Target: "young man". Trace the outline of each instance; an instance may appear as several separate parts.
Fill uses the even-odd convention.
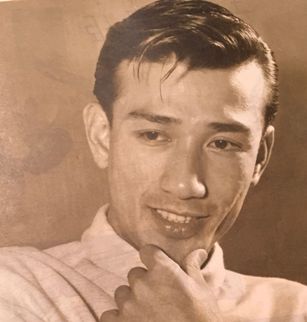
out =
[[[108,169],[110,204],[101,208],[92,225],[83,235],[82,241],[56,247],[42,252],[29,248],[9,248],[1,250],[1,268],[0,313],[1,321],[166,321],[307,321],[307,290],[303,285],[280,279],[245,276],[224,269],[222,250],[217,243],[236,220],[250,186],[257,184],[269,160],[274,140],[273,120],[276,112],[278,96],[276,64],[269,48],[251,27],[220,6],[201,0],[157,1],[143,8],[110,29],[97,64],[95,91],[99,103],[90,104],[83,110],[87,137],[95,160],[99,167]]]

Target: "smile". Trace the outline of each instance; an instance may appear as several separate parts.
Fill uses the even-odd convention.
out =
[[[178,215],[174,213],[166,211],[167,210],[156,209],[156,212],[164,219],[170,222],[175,223],[185,224],[189,224],[193,218],[190,216],[186,216]]]
[[[195,213],[184,212],[180,213],[158,208],[150,208],[153,215],[153,219],[159,231],[166,236],[177,239],[184,239],[189,238],[195,235],[202,228],[206,221],[209,216],[202,216]]]

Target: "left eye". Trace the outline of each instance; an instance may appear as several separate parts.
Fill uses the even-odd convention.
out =
[[[149,131],[151,132],[147,132],[143,133],[144,138],[145,138],[151,141],[158,140],[160,137],[160,133],[153,131]]]
[[[211,148],[216,149],[214,150],[231,151],[240,151],[241,149],[242,148],[238,145],[240,144],[233,143],[233,142],[222,139],[218,139],[220,140],[215,140],[210,143],[209,146]]]
[[[165,134],[161,132],[157,131],[144,131],[138,133],[138,136],[147,143],[152,145],[157,144],[161,144],[165,143],[170,142],[170,138]]]

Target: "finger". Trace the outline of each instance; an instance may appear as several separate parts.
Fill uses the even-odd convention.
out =
[[[204,280],[203,275],[202,277],[201,267],[204,263],[208,257],[208,252],[204,249],[196,249],[186,256],[183,263],[183,267],[187,274],[195,280],[198,281],[203,282]]]
[[[141,267],[136,267],[132,269],[131,269],[128,274],[128,279],[129,285],[133,288],[136,282],[142,279],[143,279],[147,272],[147,270]]]
[[[116,303],[120,311],[123,307],[126,302],[130,299],[131,295],[131,288],[125,285],[121,285],[115,290],[114,297]]]
[[[166,266],[171,265],[172,261],[161,249],[156,246],[152,245],[145,245],[140,251],[140,259],[149,270],[154,268],[157,264],[163,264]]]
[[[112,322],[117,320],[118,312],[119,314],[118,310],[114,310],[116,309],[113,310],[105,311],[101,316],[99,320],[99,322]]]

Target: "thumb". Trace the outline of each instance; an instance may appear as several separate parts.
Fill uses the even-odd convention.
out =
[[[204,249],[196,249],[186,256],[186,257],[183,264],[184,265],[184,269],[188,275],[196,281],[204,283],[204,279],[201,272],[201,267],[208,257],[208,252]]]

